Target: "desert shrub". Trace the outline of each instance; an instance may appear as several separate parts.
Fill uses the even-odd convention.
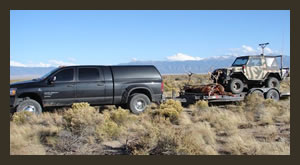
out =
[[[21,111],[23,112],[18,112],[14,113],[14,115],[12,117],[12,121],[16,124],[24,124],[30,121],[34,115],[33,113],[26,111]]]
[[[176,154],[183,155],[214,155],[218,154],[215,148],[216,148],[216,136],[209,123],[205,122],[201,123],[198,123],[182,127],[181,132],[182,130],[181,136],[178,147],[176,149]]]
[[[268,124],[272,124],[277,121],[282,121],[288,123],[289,123],[289,110],[290,112],[289,100],[287,101],[275,101],[271,99],[264,99],[254,94],[253,94],[246,97],[245,103],[243,106],[244,111],[246,116],[248,120],[256,122],[263,125]],[[284,103],[287,102],[286,104]]]
[[[46,153],[45,149],[41,143],[40,142],[40,138],[38,135],[38,131],[39,127],[26,124],[19,125],[12,122],[10,124],[10,154],[13,155],[43,155]]]
[[[237,135],[230,136],[228,139],[226,144],[225,145],[225,149],[227,149],[227,151],[234,155],[255,155],[260,148],[260,146],[258,142],[256,141],[254,137],[247,135],[249,136],[242,134],[244,135],[235,134]]]
[[[193,122],[203,122],[205,121],[210,123],[212,127],[216,129],[216,132],[223,133],[227,134],[228,135],[235,133],[236,133],[237,130],[239,125],[247,123],[247,121],[244,117],[244,116],[238,113],[235,113],[231,111],[227,110],[219,109],[215,107],[210,107],[209,109],[201,110],[203,111],[198,111],[194,112],[193,117],[191,118]]]
[[[99,139],[104,140],[116,140],[119,136],[121,134],[122,128],[117,125],[116,123],[110,120],[106,120],[103,124],[97,127],[96,132],[98,136]]]
[[[74,103],[72,106],[72,108],[67,110],[63,115],[64,120],[65,120],[65,127],[71,131],[80,133],[85,127],[92,126],[92,127],[103,123],[103,116],[94,108],[89,106],[89,104],[85,103]]]
[[[167,118],[174,123],[178,123],[179,115],[183,110],[183,107],[182,107],[180,102],[179,101],[171,100],[167,100],[167,101],[159,106],[159,109],[156,110],[151,112],[153,116],[155,116],[159,115],[164,117]]]
[[[283,80],[282,82],[281,80],[280,87],[280,91],[285,92],[290,92],[290,80]]]
[[[200,110],[203,109],[207,108],[208,106],[208,102],[206,101],[200,100],[195,103],[195,107]]]
[[[256,154],[259,155],[290,155],[290,144],[283,142],[265,142],[260,144],[260,150],[258,150]]]
[[[118,110],[111,111],[110,115],[110,119],[119,125],[126,125],[126,123],[135,121],[137,117],[137,116],[130,113],[129,110],[125,110],[121,108],[116,109]]]

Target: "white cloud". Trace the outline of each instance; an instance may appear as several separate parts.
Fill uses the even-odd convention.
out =
[[[250,46],[244,45],[243,45],[242,46],[242,51],[245,53],[254,53],[257,51],[255,50]]]
[[[132,62],[136,62],[137,60],[137,58],[132,58],[131,60]]]
[[[257,47],[255,50],[253,47],[245,45],[242,45],[241,48],[233,48],[229,49],[229,53],[226,54],[229,55],[239,56],[243,55],[258,55],[262,53],[262,51],[261,47]],[[264,48],[264,53],[265,55],[280,54],[278,53],[280,52],[275,50],[275,51],[268,47]]]
[[[10,66],[23,67],[55,67],[59,66],[64,65],[64,66],[75,65],[74,63],[65,62],[56,60],[49,60],[48,63],[38,62],[40,63],[35,63],[35,64],[33,63],[25,64],[15,61],[11,60],[10,62]]]
[[[49,60],[50,65],[55,66],[62,66],[63,64],[63,66],[76,65],[74,63],[66,62],[55,60]]]
[[[19,62],[14,61],[10,61],[10,66],[22,67],[26,67],[27,66]]]
[[[201,60],[204,58],[190,56],[182,53],[178,53],[172,56],[168,56],[167,59],[171,61],[190,61],[188,60],[192,61],[196,61]]]

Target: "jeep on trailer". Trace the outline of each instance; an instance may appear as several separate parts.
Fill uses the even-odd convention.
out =
[[[275,88],[279,89],[281,81],[285,79],[289,74],[289,68],[283,68],[282,55],[272,56],[268,56],[261,54],[262,55],[243,56],[237,57],[230,68],[225,68],[215,69],[212,74],[212,78],[215,83],[219,83],[225,87],[226,91],[236,94],[242,93],[245,88],[249,90],[252,88],[262,87]],[[281,66],[279,67],[277,58],[281,58],[280,59]]]
[[[10,108],[17,111],[30,111],[38,114],[41,113],[44,107],[70,106],[72,103],[81,102],[87,102],[93,105],[115,105],[130,109],[134,113],[138,114],[144,111],[150,102],[160,102],[162,98],[163,88],[163,83],[162,78],[158,70],[153,65],[145,65],[141,66],[75,66],[59,67],[48,73],[40,78],[27,81],[19,82],[10,84]]]

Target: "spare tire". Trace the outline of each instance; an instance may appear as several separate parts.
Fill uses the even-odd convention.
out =
[[[266,94],[266,99],[272,99],[276,101],[278,101],[280,98],[279,92],[278,91],[274,89],[270,89]]]
[[[237,78],[233,78],[230,82],[229,85],[229,89],[232,93],[237,94],[241,93],[242,92],[244,88],[244,84],[241,80]]]

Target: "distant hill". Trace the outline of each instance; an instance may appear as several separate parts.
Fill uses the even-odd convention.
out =
[[[56,67],[19,67],[11,66],[10,69],[10,79],[20,79],[35,78],[39,77],[47,73]]]
[[[211,57],[196,61],[138,61],[119,64],[122,65],[153,65],[157,67],[159,71],[163,74],[183,74],[190,71],[190,72],[197,73],[207,73],[207,72],[217,68],[230,66],[233,62],[235,60],[236,56],[217,56],[215,57]],[[11,66],[10,69],[10,79],[14,79],[33,78],[39,77],[45,74],[55,68],[56,67],[17,67]],[[284,56],[284,66],[289,68],[290,64],[290,56]]]
[[[237,56],[215,56],[217,57],[204,58],[206,59],[195,61],[137,61],[126,63],[122,63],[122,65],[152,65],[156,66],[159,71],[163,74],[182,74],[187,72],[200,73],[207,73],[213,69],[224,67],[229,67],[234,61],[236,57]],[[285,68],[286,67],[290,67],[290,56],[284,56],[283,60]]]

